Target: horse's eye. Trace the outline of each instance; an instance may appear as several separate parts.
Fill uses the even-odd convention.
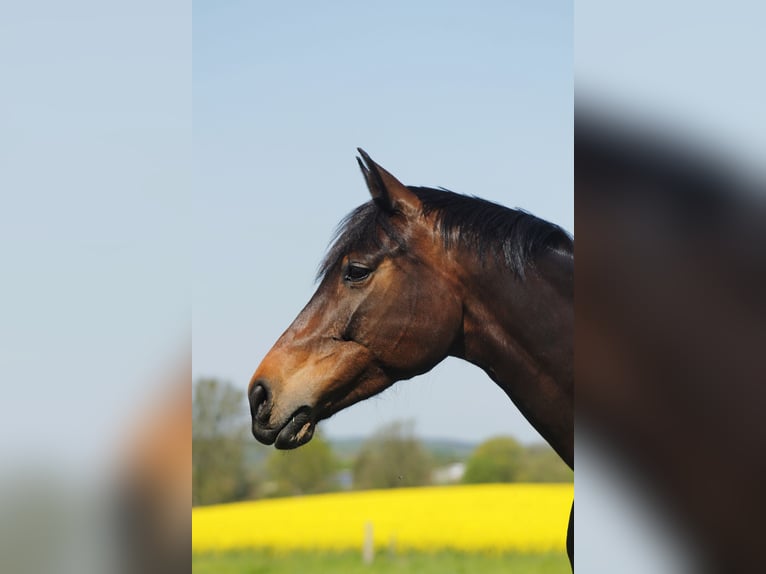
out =
[[[346,271],[344,278],[347,281],[354,282],[358,282],[362,281],[368,277],[371,273],[371,269],[362,266],[357,264],[349,264]]]

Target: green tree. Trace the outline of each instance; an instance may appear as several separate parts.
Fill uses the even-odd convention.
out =
[[[193,386],[192,429],[192,501],[194,505],[218,503],[240,499],[253,493],[255,477],[249,474],[243,462],[243,445],[249,425],[247,412],[245,408],[245,393],[228,383],[211,378],[205,378],[197,380]]]
[[[296,449],[287,451],[273,450],[266,461],[267,473],[272,483],[268,493],[273,496],[284,496],[315,493],[332,491],[337,489],[336,476],[338,465],[329,443],[317,432],[309,443]]]
[[[525,450],[514,438],[501,436],[490,439],[478,445],[467,461],[465,473],[463,479],[463,483],[480,483],[511,482],[518,481],[524,466]]]
[[[413,424],[409,422],[396,422],[380,429],[362,445],[352,468],[354,489],[390,488],[430,484],[433,465],[429,455],[413,432]]]
[[[574,478],[574,473],[561,459],[549,445],[545,444],[540,444],[531,446],[526,449],[523,467],[519,477],[519,481],[526,482],[535,482],[554,483],[573,482]]]

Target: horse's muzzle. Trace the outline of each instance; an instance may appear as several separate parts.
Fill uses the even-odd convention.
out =
[[[260,442],[267,445],[273,445],[279,449],[292,449],[307,443],[312,437],[316,426],[311,414],[311,408],[307,406],[300,407],[286,420],[275,424],[270,421],[273,408],[273,395],[266,381],[260,380],[250,389],[249,399],[252,422],[252,434]]]

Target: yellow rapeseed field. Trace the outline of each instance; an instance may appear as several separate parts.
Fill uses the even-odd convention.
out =
[[[278,550],[335,550],[358,549],[362,546],[366,524],[373,524],[374,540],[376,547],[394,546],[399,550],[434,550],[543,552],[564,549],[567,521],[573,495],[573,484],[496,484],[441,487],[429,487],[340,493],[236,503],[192,509],[192,551],[225,550],[239,548],[268,548]]]

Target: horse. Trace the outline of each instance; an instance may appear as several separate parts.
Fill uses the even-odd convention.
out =
[[[529,213],[439,188],[406,186],[359,149],[357,160],[372,198],[343,219],[335,238],[320,266],[317,291],[257,367],[248,385],[253,435],[259,442],[284,450],[298,447],[310,441],[318,422],[405,379],[427,372],[449,355],[463,359],[480,367],[507,395],[570,468],[574,468],[573,280],[574,268],[574,240],[566,231]],[[573,504],[567,534],[567,552],[573,564]]]

